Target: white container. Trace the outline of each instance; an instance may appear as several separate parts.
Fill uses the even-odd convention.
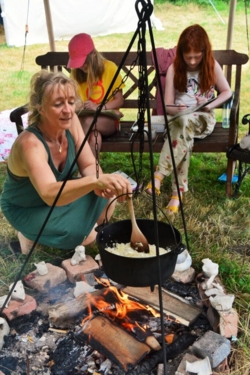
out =
[[[163,133],[165,130],[165,119],[163,115],[158,115],[156,116],[151,116],[151,127],[155,129],[157,133]]]

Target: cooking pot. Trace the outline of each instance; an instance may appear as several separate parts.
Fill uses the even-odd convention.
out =
[[[181,242],[181,236],[178,230],[172,226],[163,222],[157,221],[159,238],[159,247],[172,250],[167,253],[159,255],[159,263],[157,256],[141,258],[136,258],[126,257],[111,253],[104,248],[111,247],[117,243],[130,243],[131,232],[132,230],[131,220],[123,220],[114,223],[108,224],[98,228],[98,233],[96,239],[102,262],[104,270],[108,277],[118,283],[127,286],[141,287],[148,286],[152,287],[159,283],[159,265],[161,272],[161,281],[165,280],[173,274],[177,260],[177,256],[186,248]],[[138,226],[146,238],[149,244],[155,244],[154,233],[154,221],[147,219],[137,219]]]

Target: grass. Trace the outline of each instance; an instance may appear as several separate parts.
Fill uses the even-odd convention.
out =
[[[250,269],[249,260],[250,218],[250,178],[246,177],[241,187],[239,199],[228,199],[225,194],[225,184],[218,181],[218,177],[225,172],[226,156],[222,154],[193,154],[191,159],[189,183],[190,191],[185,195],[184,206],[184,222],[179,214],[173,224],[181,232],[183,241],[188,245],[196,271],[201,272],[202,258],[209,258],[219,264],[220,276],[228,292],[234,293],[236,297],[234,305],[240,316],[238,341],[232,345],[231,367],[233,375],[247,375],[250,370],[250,355],[249,351],[250,341],[249,329],[250,297]],[[155,5],[155,15],[161,19],[165,30],[161,31],[154,30],[155,47],[172,47],[176,44],[180,31],[192,23],[200,23],[208,32],[214,49],[224,49],[226,46],[229,5],[223,1],[216,1],[216,7],[225,23],[221,21],[211,6],[187,2],[183,4],[166,2]],[[1,97],[1,110],[8,109],[24,104],[27,100],[28,87],[30,78],[37,70],[35,57],[48,51],[49,45],[32,45],[26,47],[25,57],[23,61],[23,47],[6,47],[3,31],[0,35],[0,55],[6,57],[1,59],[0,83]],[[8,286],[17,275],[24,261],[24,257],[16,258],[11,255],[8,249],[8,242],[16,237],[13,229],[0,212],[1,225],[0,234],[0,295],[7,294]],[[235,16],[232,48],[239,52],[248,53],[248,40],[243,2],[238,2]],[[130,154],[105,153],[101,155],[101,163],[105,172],[112,172],[119,169],[133,176],[133,169]],[[100,51],[111,50],[126,50],[133,33],[94,37],[95,45]],[[68,255],[57,250],[43,247],[39,252],[34,252],[25,272],[34,269],[33,263],[42,260],[56,263]],[[240,119],[245,114],[250,112],[250,71],[248,63],[243,69]],[[135,198],[135,212],[137,217],[152,218],[152,203],[145,194]],[[161,195],[157,199],[158,207],[165,207],[169,199],[171,185],[169,179],[164,182]],[[142,173],[145,184],[150,178],[150,166],[148,154],[144,154],[142,160]],[[128,218],[128,211],[126,205],[118,204],[113,219],[118,220]],[[1,191],[6,172],[6,164],[0,164],[0,191]],[[56,51],[66,51],[68,41],[56,41]],[[157,212],[159,220],[166,220],[160,209]],[[240,129],[240,137],[248,130],[242,125]],[[152,48],[147,34],[147,49]],[[94,255],[98,250],[94,248],[88,250]],[[138,154],[136,160],[136,169],[139,170]],[[159,155],[154,155],[155,165]],[[132,48],[136,50],[136,45]]]

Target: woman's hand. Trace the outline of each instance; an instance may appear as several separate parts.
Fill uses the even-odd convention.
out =
[[[132,192],[132,188],[130,182],[125,178],[119,174],[101,174],[98,179],[97,182],[97,188],[94,189],[95,194],[99,196],[101,196],[105,198],[111,198],[117,196],[119,196],[118,200],[119,202],[123,202],[127,198],[127,194],[133,193]]]

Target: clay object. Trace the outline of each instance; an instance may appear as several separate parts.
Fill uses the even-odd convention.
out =
[[[9,326],[7,322],[4,318],[0,317],[0,350],[1,350],[4,344],[4,336],[8,335],[10,331],[10,330]]]
[[[11,299],[16,300],[25,300],[25,292],[23,284],[21,280],[19,280],[16,284],[14,290],[13,290],[11,295]],[[9,289],[10,291],[12,287],[14,283],[13,283],[9,286]]]
[[[7,295],[4,295],[0,297],[0,307],[2,307],[7,297]],[[8,304],[10,299],[10,296],[8,300],[6,303],[5,308],[8,308]]]
[[[40,262],[36,264],[35,262],[34,265],[36,266],[38,274],[42,276],[47,274],[48,273],[48,269],[46,263],[43,261]]]
[[[94,290],[95,292],[95,288],[87,283],[88,282],[82,281],[78,281],[80,282],[76,282],[76,285],[74,289],[74,295],[76,298],[80,295],[93,292]]]
[[[203,263],[202,270],[205,277],[210,278],[212,276],[217,276],[219,271],[217,263],[214,263],[208,258],[202,260]]]
[[[81,262],[86,260],[85,247],[82,245],[80,245],[75,248],[75,252],[73,256],[70,261],[71,265],[75,265],[80,263]]]
[[[227,294],[223,295],[217,295],[213,297],[209,297],[209,300],[212,306],[218,311],[226,311],[231,309],[235,298],[236,297],[232,294]]]
[[[212,375],[212,371],[210,361],[208,357],[206,357],[202,360],[199,360],[192,363],[186,361],[186,372],[190,373],[194,373],[200,375]]]
[[[183,251],[183,252],[178,255],[176,264],[174,273],[175,272],[181,272],[185,271],[189,269],[192,263],[192,259],[188,251],[186,250]]]

